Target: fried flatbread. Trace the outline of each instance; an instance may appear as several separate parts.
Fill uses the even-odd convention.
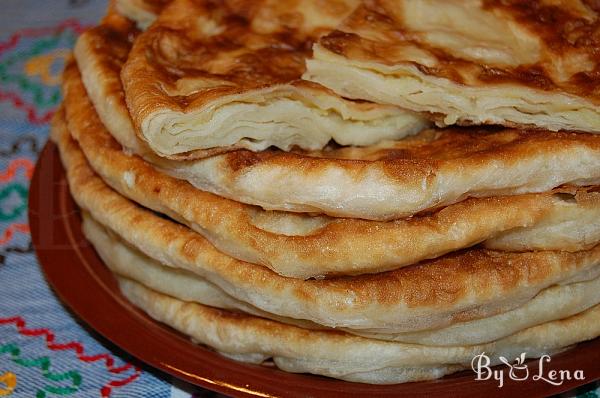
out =
[[[273,150],[257,153],[241,150],[199,161],[166,161],[154,155],[149,148],[137,138],[125,102],[119,72],[127,57],[131,39],[137,33],[132,24],[117,16],[111,16],[102,25],[83,34],[76,45],[75,53],[87,91],[102,121],[111,133],[127,150],[142,156],[148,161],[171,175],[187,180],[200,189],[243,202],[274,210],[321,212],[336,216],[382,220],[405,217],[426,209],[450,204],[468,196],[485,196],[546,191],[565,183],[592,184],[600,180],[600,138],[582,134],[560,134],[507,130],[481,133],[475,130],[428,131],[417,138],[364,148],[328,148],[322,151],[289,153]]]
[[[296,146],[305,149],[322,149],[332,140],[342,145],[368,145],[413,134],[423,129],[427,122],[416,114],[390,106],[343,99],[317,84],[301,80],[313,41],[334,27],[357,6],[359,0],[334,0],[326,2],[318,0],[287,1],[277,0],[244,1],[176,0],[164,9],[157,21],[137,38],[121,73],[127,101],[137,132],[161,156],[201,157],[237,148],[246,148],[257,151],[273,146],[286,150]]]
[[[314,48],[314,59],[308,61],[305,79],[320,83],[346,97],[376,101],[430,114],[442,125],[461,124],[499,124],[507,126],[523,126],[554,130],[600,132],[600,66],[599,59],[600,5],[590,1],[448,0],[366,0],[338,29],[323,37]]]
[[[509,250],[513,247],[522,250],[580,250],[592,247],[600,240],[600,193],[589,189],[565,188],[546,193],[473,199],[469,199],[428,214],[391,222],[382,222],[267,211],[200,191],[186,182],[171,177],[155,169],[138,157],[125,154],[103,126],[87,97],[75,65],[69,65],[65,74],[65,99],[70,129],[93,167],[107,183],[122,194],[147,207],[169,215],[201,233],[222,251],[236,258],[266,266],[283,275],[302,278],[330,275],[373,273],[397,268],[486,241],[498,248]],[[556,231],[562,226],[561,239],[556,239]],[[510,238],[513,229],[519,239]]]
[[[435,346],[456,346],[488,343],[508,336],[533,326],[569,317],[584,311],[600,303],[600,277],[589,281],[553,286],[543,290],[531,300],[516,309],[487,318],[457,323],[444,328],[407,333],[388,334],[342,329],[350,333],[383,340]],[[238,311],[257,316],[311,329],[324,329],[324,327],[311,322],[276,316],[229,296],[222,289],[191,272],[163,265],[128,245],[114,233],[102,226],[88,214],[83,213],[83,229],[86,236],[94,246],[106,265],[119,276],[135,281],[151,289],[183,301],[195,302],[217,308]]]
[[[545,220],[529,228],[518,228],[498,235],[485,242],[485,247],[501,250],[509,250],[516,251],[551,248],[566,250],[579,250],[584,247],[583,242],[593,242],[600,240],[600,218],[592,212],[587,212],[583,209],[592,209],[599,205],[598,187],[589,190],[577,199],[562,195],[563,199],[571,202],[576,201],[578,205],[565,212],[557,212],[555,218]],[[584,212],[593,218],[584,221]]]
[[[74,55],[78,65],[82,72],[81,76],[87,91],[102,122],[120,144],[129,151],[142,155],[152,153],[151,149],[145,143],[136,136],[126,104],[122,84],[120,78],[120,73],[130,51],[133,41],[139,33],[133,22],[126,18],[109,10],[107,14],[99,25],[89,29],[80,35],[74,47]]]
[[[251,316],[246,316],[178,300],[151,290],[129,280],[120,279],[121,292],[130,300],[153,318],[170,326],[189,336],[195,341],[209,346],[226,356],[247,362],[260,363],[271,358],[278,367],[286,371],[319,374],[351,381],[379,384],[387,384],[434,379],[462,369],[470,369],[473,358],[484,352],[491,358],[492,365],[500,363],[500,356],[512,359],[524,352],[530,358],[553,354],[579,342],[592,339],[600,335],[600,306],[596,306],[580,314],[563,320],[546,323],[523,331],[501,340],[483,345],[452,347],[436,347],[389,342],[363,338],[333,331],[313,331]]]
[[[298,279],[283,277],[262,266],[236,260],[221,253],[200,235],[185,227],[143,208],[112,190],[93,172],[81,151],[66,129],[63,113],[59,112],[55,118],[53,135],[59,144],[71,191],[77,203],[103,225],[109,228],[130,245],[163,264],[190,271],[218,286],[231,296],[269,313],[292,318],[308,320],[329,327],[343,327],[383,333],[396,333],[444,327],[456,323],[487,317],[513,309],[527,302],[545,288],[558,284],[566,284],[595,279],[600,271],[600,245],[589,250],[574,253],[551,251],[512,253],[478,249],[456,252],[443,257],[393,271],[376,274],[303,281]]]
[[[306,328],[317,329],[324,329],[324,327],[308,321],[282,317],[268,313],[228,295],[219,287],[188,271],[165,266],[147,256],[123,242],[118,236],[95,221],[86,211],[82,213],[83,223],[82,228],[85,235],[92,244],[107,267],[118,276],[132,280],[158,292],[186,301],[195,302],[217,308],[237,311]]]

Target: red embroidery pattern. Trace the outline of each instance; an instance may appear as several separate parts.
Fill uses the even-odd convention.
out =
[[[15,178],[17,172],[20,168],[25,169],[25,176],[29,181],[32,177],[34,169],[34,164],[30,159],[24,158],[17,158],[10,162],[8,167],[5,172],[0,172],[0,182],[9,182]]]
[[[55,351],[71,350],[75,352],[78,359],[83,362],[88,363],[100,361],[104,361],[104,364],[109,373],[120,374],[132,368],[134,369],[134,373],[123,379],[111,380],[102,387],[100,391],[102,397],[109,397],[113,388],[117,388],[122,387],[136,380],[141,374],[141,369],[129,363],[118,367],[114,366],[115,362],[114,357],[107,353],[95,355],[85,355],[85,349],[81,343],[73,341],[65,344],[59,344],[55,342],[55,336],[53,332],[48,329],[27,329],[25,320],[19,316],[8,318],[0,318],[0,325],[14,324],[16,326],[18,333],[24,336],[33,337],[44,336],[46,345],[50,350]]]
[[[21,39],[27,37],[35,37],[53,34],[69,28],[79,34],[83,32],[86,28],[80,24],[77,20],[69,19],[54,27],[40,28],[28,28],[19,30],[11,35],[11,37],[6,41],[0,43],[0,54],[4,53],[4,52],[17,46]]]
[[[10,225],[9,225],[7,229],[5,229],[1,237],[0,238],[0,245],[4,245],[11,241],[13,237],[15,232],[25,233],[29,233],[30,231],[28,224],[15,223]]]
[[[31,105],[24,102],[19,96],[14,93],[0,91],[0,102],[11,102],[15,108],[23,110],[27,115],[28,121],[33,124],[44,124],[48,123],[51,119],[55,111],[50,111],[42,115],[37,115],[35,107]]]
[[[86,29],[76,20],[70,19],[63,22],[57,26],[44,28],[22,29],[12,34],[8,40],[0,42],[0,55],[17,46],[23,38],[27,38],[58,34],[68,29],[70,29],[77,34],[81,33]],[[41,115],[38,115],[36,108],[21,98],[18,94],[11,92],[0,91],[0,102],[11,102],[16,109],[23,110],[27,116],[29,122],[33,124],[45,124],[49,122],[54,112],[53,110],[47,112]]]

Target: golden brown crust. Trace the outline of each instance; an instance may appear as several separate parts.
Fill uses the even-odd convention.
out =
[[[125,147],[139,154],[145,153],[149,155],[153,151],[146,145],[145,141],[137,138],[125,100],[125,95],[120,75],[123,66],[127,60],[132,44],[140,32],[132,21],[114,12],[109,11],[108,15],[103,19],[101,24],[84,32],[77,41],[74,52],[75,57],[85,79],[86,88],[103,122],[119,142]],[[208,157],[240,149],[238,145],[195,151],[192,153],[183,153],[167,157],[171,159],[183,160]]]
[[[594,100],[598,104],[600,93],[600,22],[598,15],[600,8],[599,3],[592,1],[571,1],[547,2],[531,0],[525,1],[519,0],[499,1],[484,0],[484,8],[500,12],[509,16],[540,38],[550,53],[547,57],[559,57],[564,59],[570,57],[577,59],[584,56],[595,64],[585,70],[573,73],[565,83],[555,78],[547,78],[545,71],[549,68],[543,64],[523,67],[516,70],[497,70],[493,68],[483,72],[480,77],[482,81],[500,82],[516,80],[520,83],[551,89],[557,87],[567,92]]]
[[[357,337],[330,331],[311,331],[249,316],[242,316],[179,300],[153,291],[131,281],[119,279],[121,290],[125,296],[155,319],[168,325],[221,352],[232,354],[238,360],[246,358],[249,353],[258,354],[258,363],[272,357],[276,365],[287,371],[317,373],[353,381],[381,384],[405,382],[437,378],[470,366],[474,356],[485,352],[491,359],[492,364],[500,363],[499,356],[513,358],[526,351],[528,358],[560,352],[566,346],[597,337],[600,332],[600,307],[596,306],[579,314],[562,320],[545,323],[488,344],[442,347],[385,342]]]
[[[124,147],[141,153],[151,151],[148,147],[136,137],[126,105],[122,84],[119,75],[129,53],[133,42],[139,33],[134,23],[130,20],[118,14],[111,7],[101,24],[85,31],[77,40],[74,50],[74,55],[83,74],[87,90],[102,121]]]
[[[581,197],[600,196],[582,189],[567,188],[548,193],[476,199],[469,199],[423,216],[391,222],[382,222],[348,219],[335,219],[266,211],[200,191],[184,181],[175,179],[156,170],[136,156],[126,156],[102,125],[87,97],[75,65],[68,65],[65,75],[65,103],[70,127],[92,165],[115,189],[145,206],[160,211],[165,211],[200,232],[221,250],[236,258],[264,265],[283,275],[302,278],[339,274],[357,274],[386,271],[469,246],[515,228],[528,228],[550,220],[573,208],[582,210],[583,214],[570,220],[585,222],[597,214],[598,204],[582,203],[567,207],[558,194],[580,192]],[[122,177],[127,174],[132,176],[129,182]],[[574,246],[569,250],[580,250],[585,247]],[[560,245],[552,249],[564,249]]]
[[[154,14],[158,15],[162,9],[168,5],[172,0],[129,0],[135,2],[148,11],[153,13]]]
[[[312,43],[323,33],[330,29],[332,18],[336,21],[350,12],[357,1],[336,1],[324,3],[318,20],[307,21],[302,9],[303,1],[294,0],[285,2],[265,0],[249,2],[236,1],[184,0],[168,8],[161,16],[159,25],[144,34],[133,51],[133,59],[143,50],[146,54],[145,60],[165,85],[172,85],[182,77],[204,77],[221,82],[205,90],[200,89],[189,95],[169,97],[169,104],[177,108],[200,106],[219,97],[268,86],[286,83],[318,87],[315,83],[301,81],[300,77],[305,70],[304,59],[311,54]],[[130,75],[124,72],[125,80]],[[208,26],[195,26],[201,23]]]
[[[94,218],[117,233],[120,237],[151,257],[194,272],[220,287],[230,295],[271,313],[310,320],[326,326],[342,326],[352,328],[376,328],[388,331],[420,330],[488,316],[511,309],[527,301],[541,290],[556,283],[592,278],[600,260],[600,245],[588,251],[573,253],[548,251],[520,253],[509,253],[478,249],[456,252],[438,259],[425,261],[417,265],[379,274],[305,281],[282,277],[264,267],[238,261],[219,252],[197,233],[142,208],[113,191],[93,172],[73,139],[64,131],[60,135],[61,156],[66,165],[71,190],[79,205],[91,213]],[[58,113],[54,129],[65,130],[64,114]]]
[[[205,186],[200,182],[194,184],[224,196],[272,209],[299,211],[319,211],[335,216],[374,219],[392,219],[408,216],[459,201],[470,196],[478,197],[540,191],[553,188],[545,185],[560,174],[587,169],[576,178],[558,183],[592,184],[598,181],[598,165],[600,142],[597,136],[589,134],[530,130],[466,128],[448,128],[440,131],[429,130],[412,137],[377,148],[345,148],[315,152],[299,152],[283,153],[272,149],[256,153],[241,151],[229,153],[212,160],[206,168],[198,167],[198,180],[211,182]],[[347,178],[348,189],[337,197],[313,198],[306,204],[286,192],[293,190],[277,180],[282,179],[287,184],[310,186],[312,181],[335,183],[323,178],[328,172],[338,174]],[[344,204],[349,198],[366,199],[368,189],[376,190],[375,181],[370,180],[376,174],[380,184],[399,189],[393,197],[380,198],[368,208],[349,208],[358,205]],[[282,205],[264,193],[249,190],[250,180],[260,186],[268,186],[277,193]],[[544,180],[529,167],[533,162],[554,169],[555,173]],[[566,153],[578,154],[590,159],[594,166],[571,166],[567,163],[578,159]],[[492,174],[503,169],[507,175],[514,175],[514,179],[498,185],[501,176],[491,178]],[[444,181],[455,181],[458,185],[445,191]],[[477,172],[481,176],[475,185],[468,180]],[[193,183],[195,176],[190,172],[185,176]],[[546,188],[533,188],[540,183]],[[521,179],[522,183],[516,186],[516,179]],[[339,205],[334,208],[328,201]],[[339,185],[340,192],[346,186]],[[334,190],[331,195],[339,194]]]
[[[423,345],[444,346],[457,346],[487,343],[509,336],[534,326],[572,316],[584,311],[600,303],[600,276],[592,280],[549,287],[518,308],[491,317],[454,324],[445,328],[407,333],[381,334],[363,330],[341,329],[347,332],[361,336],[381,340]],[[179,269],[172,269],[143,254],[126,244],[117,236],[93,220],[85,211],[83,215],[83,230],[85,235],[95,248],[107,266],[118,276],[132,280],[158,292],[183,301],[194,302],[216,308],[231,310],[313,330],[328,329],[314,323],[287,317],[280,317],[260,310],[239,300],[235,300],[213,284],[195,274]]]
[[[574,3],[568,6],[562,2],[545,2],[541,0],[513,0],[501,1],[485,0],[478,6],[498,18],[514,21],[523,31],[540,40],[543,49],[537,63],[514,66],[485,64],[462,58],[442,48],[431,45],[419,32],[412,30],[402,22],[402,2],[390,0],[368,0],[346,20],[342,27],[321,39],[320,43],[333,53],[357,60],[375,61],[387,65],[394,65],[407,59],[393,57],[394,51],[407,44],[412,44],[434,55],[437,61],[435,67],[417,64],[420,71],[428,75],[446,78],[462,84],[472,84],[476,82],[497,84],[516,83],[542,90],[565,92],[593,100],[596,104],[600,104],[600,56],[598,50],[600,46],[600,21],[598,15],[599,8],[590,2],[577,8]],[[586,70],[574,71],[565,78],[557,63],[568,58],[583,59],[589,62],[578,66]],[[360,33],[366,32],[373,33],[376,29],[376,40],[370,40]],[[478,7],[477,2],[470,2],[466,7]],[[461,21],[466,24],[471,22]]]
[[[528,156],[538,153],[549,153],[555,150],[566,150],[584,147],[594,151],[600,150],[600,139],[592,134],[565,132],[553,132],[534,130],[506,129],[474,127],[468,128],[450,128],[440,130],[427,130],[415,136],[384,145],[366,148],[344,147],[320,151],[301,151],[297,150],[287,153],[275,150],[268,150],[259,152],[241,151],[224,155],[227,169],[233,176],[246,173],[255,166],[275,167],[293,163],[294,168],[300,168],[308,174],[313,170],[318,173],[329,164],[338,163],[357,171],[367,166],[376,166],[392,179],[399,182],[410,183],[416,180],[425,181],[431,176],[450,169],[467,168],[497,160],[503,162],[508,167]]]
[[[131,114],[137,130],[141,131],[143,121],[158,109],[171,109],[183,112],[202,107],[227,95],[235,95],[251,90],[288,82],[301,84],[300,77],[304,71],[304,58],[309,54],[312,42],[317,36],[304,36],[294,37],[297,32],[286,26],[286,19],[291,23],[303,14],[297,15],[283,3],[281,22],[275,21],[274,34],[264,35],[251,30],[250,25],[260,6],[268,1],[254,2],[229,1],[225,2],[182,0],[167,9],[161,16],[160,24],[144,33],[133,48],[128,63],[122,74]],[[208,89],[199,88],[183,95],[168,94],[177,91],[177,83],[182,77],[205,78]],[[201,158],[213,154],[198,149],[186,157]],[[215,29],[215,34],[201,29]],[[306,83],[309,88],[318,85]],[[146,139],[142,133],[139,138]]]
[[[239,148],[262,149],[272,145],[286,150],[296,145],[306,148],[321,148],[332,138],[344,144],[366,145],[371,135],[385,139],[413,133],[426,125],[425,119],[393,107],[358,101],[345,100],[318,84],[300,79],[305,67],[304,59],[311,54],[312,43],[322,34],[335,26],[358,4],[358,0],[336,0],[323,3],[315,0],[265,0],[250,2],[239,1],[177,0],[162,12],[158,21],[138,38],[122,71],[128,105],[138,134],[160,155],[166,157],[200,158]]]
[[[314,49],[314,59],[309,59],[304,78],[321,84],[346,97],[394,105],[427,114],[440,125],[500,124],[508,127],[535,128],[553,130],[600,132],[600,58],[598,54],[600,26],[598,7],[581,0],[562,0],[549,2],[542,0],[515,1],[459,0],[367,0],[336,30],[321,38]]]
[[[430,131],[415,138],[384,145],[361,148],[326,147],[323,151],[284,153],[275,149],[256,153],[242,149],[204,162],[163,163],[151,156],[145,156],[147,160],[202,189],[239,201],[279,210],[323,212],[331,215],[372,219],[391,219],[408,216],[421,211],[455,202],[469,196],[485,196],[549,190],[558,185],[588,177],[591,184],[600,176],[596,171],[600,165],[588,164],[582,159],[590,157],[598,158],[598,140],[590,136],[565,133],[555,134],[530,131],[470,128],[447,130],[442,133]],[[136,153],[143,155],[151,151],[146,147],[135,149],[141,141],[136,139],[123,98],[120,79],[113,66],[124,62],[125,52],[111,52],[109,37],[94,38],[95,33],[102,34],[111,27],[105,24],[104,28],[85,33],[76,46],[76,56],[89,93],[104,123],[121,144]],[[536,179],[532,166],[546,163],[554,171]],[[235,148],[217,148],[201,155],[209,155]],[[446,181],[455,181],[455,187],[446,187]],[[566,173],[579,175],[566,178],[558,177]],[[318,186],[332,187],[326,194]],[[128,46],[127,40],[121,40],[118,45]],[[194,157],[194,154],[182,154],[181,158]],[[503,168],[506,173],[496,173]]]

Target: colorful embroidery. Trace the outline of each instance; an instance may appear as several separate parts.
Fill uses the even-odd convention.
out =
[[[37,60],[44,60],[43,52],[54,51],[59,46],[61,41],[59,35],[49,39],[41,39],[33,45],[29,51],[25,52],[20,52],[0,62],[0,83],[6,86],[11,85],[18,87],[21,92],[32,96],[35,107],[45,107],[57,105],[61,97],[60,88],[51,89],[49,95],[46,94],[47,88],[42,83],[41,85],[28,77],[38,76],[37,69],[43,69],[43,65],[39,65]],[[10,73],[11,67],[24,62],[23,71],[20,66],[17,72]],[[69,34],[68,44],[72,44],[75,40],[75,36]],[[60,51],[66,51],[61,49]]]
[[[0,148],[0,157],[10,157],[16,155],[22,151],[27,150],[33,155],[37,155],[39,151],[39,145],[37,140],[35,136],[31,135],[22,135],[17,138],[10,146],[10,148],[6,149]]]
[[[44,124],[48,123],[51,119],[54,111],[49,111],[41,115],[38,115],[36,108],[30,105],[25,103],[19,96],[13,93],[0,90],[0,102],[11,102],[15,108],[22,110],[26,113],[29,122],[33,124]]]
[[[0,221],[13,221],[22,215],[27,208],[28,189],[24,186],[16,183],[11,183],[0,188]],[[16,203],[5,203],[8,202],[15,202],[13,198],[17,197]]]
[[[72,48],[78,34],[85,29],[76,21],[68,20],[54,28],[30,29],[24,29],[14,33],[6,42],[0,42],[0,83],[4,88],[0,93],[0,102],[9,102],[16,108],[25,112],[31,124],[45,124],[51,119],[54,109],[59,103],[61,96],[59,87],[53,87],[50,91],[47,86],[57,86],[60,82],[60,65],[55,61],[64,61],[70,52],[64,48]],[[30,45],[26,51],[16,51],[11,54],[7,53],[15,48],[25,39],[34,39],[40,38]],[[18,93],[7,88],[10,86],[19,89]],[[37,76],[42,83],[36,82]],[[46,111],[41,110],[46,107]]]
[[[61,76],[60,69],[53,68],[57,62],[64,62],[70,54],[70,51],[63,49],[57,49],[50,53],[37,56],[30,59],[25,63],[25,72],[27,75],[32,77],[39,76],[44,84],[50,86],[55,86],[61,84]]]
[[[20,233],[26,233],[26,234],[30,233],[29,224],[15,223],[8,226],[3,232],[0,236],[0,245],[4,245],[11,241],[15,233],[19,232]]]
[[[59,386],[47,385],[37,391],[36,398],[44,398],[49,393],[60,395],[69,395],[77,392],[82,381],[81,375],[75,371],[70,371],[61,373],[57,373],[50,371],[51,365],[51,360],[47,357],[41,357],[33,359],[29,359],[23,358],[19,347],[13,344],[0,345],[0,355],[5,354],[10,354],[12,362],[18,365],[29,368],[34,367],[40,369],[45,379],[54,382],[61,382],[65,380],[71,380],[71,386]]]
[[[5,172],[0,172],[0,182],[9,182],[15,178],[19,169],[24,169],[26,178],[30,180],[33,174],[34,169],[34,165],[32,161],[26,158],[19,158],[11,161],[8,167]]]
[[[50,350],[55,351],[71,350],[75,352],[77,357],[80,361],[88,363],[92,362],[103,361],[108,372],[115,374],[120,374],[128,370],[133,368],[134,373],[123,379],[111,380],[101,388],[100,392],[102,397],[109,397],[113,388],[123,387],[137,379],[141,374],[141,369],[128,363],[115,368],[115,361],[113,356],[109,354],[102,354],[90,356],[85,355],[85,350],[82,344],[74,341],[64,344],[56,344],[54,333],[48,329],[27,329],[25,320],[19,316],[9,318],[0,318],[0,325],[14,324],[16,326],[18,333],[24,336],[33,337],[44,336],[46,345]]]
[[[11,372],[6,372],[0,375],[0,396],[7,396],[12,394],[16,387],[17,383],[17,378],[15,374]],[[2,384],[6,387],[1,387]]]
[[[8,40],[4,42],[0,42],[0,55],[5,52],[17,46],[23,38],[32,37],[37,37],[45,35],[55,34],[68,29],[72,30],[78,34],[82,33],[86,29],[76,20],[70,19],[63,22],[59,25],[55,27],[37,28],[28,28],[22,29],[12,34]]]

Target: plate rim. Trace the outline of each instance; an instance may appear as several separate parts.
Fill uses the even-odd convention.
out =
[[[378,396],[456,396],[458,386],[462,397],[472,397],[486,395],[491,397],[525,393],[529,396],[545,396],[562,393],[600,379],[600,361],[600,338],[579,344],[575,347],[553,357],[554,365],[560,365],[557,369],[575,369],[572,365],[577,360],[591,377],[583,382],[572,379],[557,387],[544,382],[505,380],[504,388],[498,389],[496,380],[476,381],[472,372],[465,371],[436,380],[390,385],[375,385],[342,381],[314,375],[290,373],[259,365],[245,364],[228,359],[202,346],[195,345],[180,333],[154,320],[128,302],[115,288],[116,282],[82,234],[78,209],[69,193],[65,175],[56,146],[50,139],[39,155],[31,182],[28,205],[29,223],[35,252],[47,281],[61,301],[92,329],[119,348],[151,367],[198,386],[217,392],[240,397],[252,396],[273,397],[277,396],[356,397],[368,394]],[[121,330],[111,327],[108,314],[129,327]],[[109,312],[95,311],[97,305],[107,306]],[[192,358],[186,358],[181,348],[190,349]],[[153,347],[154,339],[161,343],[162,351]],[[79,267],[71,268],[73,259],[79,259]],[[83,288],[96,289],[97,295],[87,294],[88,290]],[[533,367],[538,361],[528,361],[528,366]],[[167,349],[176,349],[169,355],[165,354]],[[216,371],[230,371],[217,375]],[[66,273],[71,278],[63,278]],[[196,358],[204,361],[196,363]]]

